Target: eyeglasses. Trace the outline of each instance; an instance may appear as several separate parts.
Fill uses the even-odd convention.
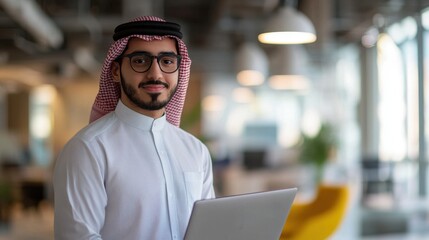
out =
[[[120,59],[125,57],[129,58],[131,67],[135,72],[142,73],[146,72],[150,69],[154,59],[156,59],[161,71],[165,73],[171,73],[175,72],[179,68],[181,60],[181,56],[173,53],[162,53],[156,56],[143,52],[136,52],[119,57]]]

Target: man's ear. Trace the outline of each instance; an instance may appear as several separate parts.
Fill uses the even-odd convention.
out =
[[[116,82],[120,82],[120,64],[118,62],[114,61],[113,60],[111,67],[111,74],[112,72],[113,80]]]

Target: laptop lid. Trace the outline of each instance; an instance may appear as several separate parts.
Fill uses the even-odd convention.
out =
[[[268,240],[278,240],[279,238],[297,191],[297,188],[286,189],[230,196],[213,199],[202,200],[195,202],[188,226],[184,240],[261,240],[261,239]]]

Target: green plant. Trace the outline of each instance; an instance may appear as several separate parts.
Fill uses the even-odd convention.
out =
[[[5,224],[8,225],[11,219],[10,211],[12,200],[12,190],[11,185],[7,183],[9,182],[2,181],[0,178],[0,227]]]
[[[322,124],[317,134],[313,136],[309,136],[305,134],[302,134],[302,140],[300,146],[300,154],[299,158],[300,162],[307,164],[311,164],[315,166],[316,170],[316,181],[319,182],[322,180],[324,166],[330,158],[335,148],[336,144],[336,140],[331,126],[327,124]]]
[[[0,202],[7,202],[11,201],[12,197],[12,192],[11,185],[6,182],[7,181],[1,181],[0,179]]]

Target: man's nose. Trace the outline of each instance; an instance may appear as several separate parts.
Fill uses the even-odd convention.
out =
[[[152,58],[152,63],[148,71],[148,75],[154,79],[159,79],[157,78],[162,77],[162,72],[159,65],[158,61],[159,60],[155,57]]]

